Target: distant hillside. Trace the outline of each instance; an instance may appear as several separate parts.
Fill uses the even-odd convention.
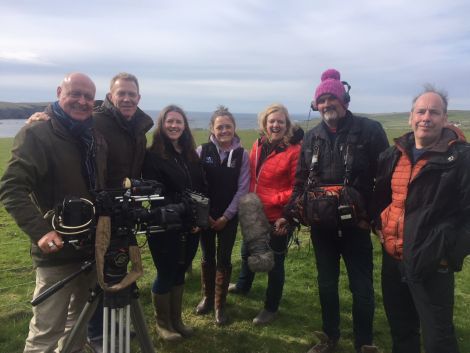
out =
[[[25,119],[34,113],[39,111],[43,111],[44,109],[49,103],[20,103],[0,102],[0,119]]]
[[[25,119],[35,112],[42,111],[50,103],[22,103],[0,102],[0,119]],[[375,114],[358,113],[353,111],[353,113],[357,113],[357,115],[369,117],[382,123],[385,128],[402,128],[407,125],[409,114],[408,112],[386,113],[373,113]],[[464,129],[470,129],[470,111],[466,110],[449,110],[448,114],[449,118],[449,121],[461,126]],[[209,116],[207,112],[188,112],[189,116],[194,116],[195,120],[205,119]],[[248,118],[253,121],[256,121],[256,114],[236,114],[237,118]],[[299,114],[291,114],[293,119],[304,122],[304,116]],[[147,110],[147,113],[152,116],[156,116],[158,111],[154,110]],[[316,116],[312,117],[314,121],[317,116]]]

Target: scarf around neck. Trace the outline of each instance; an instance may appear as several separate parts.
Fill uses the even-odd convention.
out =
[[[109,110],[116,119],[121,122],[123,127],[132,134],[135,134],[136,126],[136,119],[137,111],[130,119],[126,119],[119,110],[110,100],[107,96],[103,103],[104,107]]]
[[[95,160],[95,156],[96,148],[93,134],[92,121],[91,117],[83,121],[79,121],[74,119],[64,112],[58,101],[57,101],[52,104],[52,108],[54,115],[57,119],[74,138],[78,141],[81,155],[81,164],[82,174],[85,179],[90,190],[94,190],[95,188],[96,171]]]

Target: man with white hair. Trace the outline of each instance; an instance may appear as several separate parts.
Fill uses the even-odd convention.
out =
[[[106,142],[93,128],[91,119],[95,94],[95,85],[89,77],[81,73],[71,73],[64,78],[57,90],[57,101],[49,106],[45,111],[51,119],[25,125],[15,137],[10,161],[0,183],[0,200],[24,232],[31,238],[31,253],[36,271],[36,287],[34,293],[34,298],[60,280],[81,269],[84,261],[93,259],[93,249],[75,249],[69,244],[64,244],[62,237],[44,217],[51,210],[70,196],[92,200],[91,190],[103,188],[106,162]],[[49,353],[62,348],[66,336],[74,325],[88,298],[90,285],[95,283],[96,274],[92,271],[75,278],[57,293],[34,307],[24,350],[25,353]],[[81,351],[85,345],[86,333],[84,329],[78,336],[72,351]]]

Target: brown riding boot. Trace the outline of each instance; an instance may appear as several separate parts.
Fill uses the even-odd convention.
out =
[[[178,286],[172,287],[171,292],[171,321],[174,329],[184,337],[186,338],[191,336],[194,332],[194,329],[188,326],[184,325],[182,318],[182,303],[184,288],[184,284]]]
[[[176,332],[172,325],[170,313],[170,293],[162,294],[156,294],[152,292],[152,301],[154,306],[156,321],[156,330],[159,335],[163,340],[168,341],[177,341],[182,339],[182,335],[180,333]]]
[[[220,326],[227,324],[228,320],[225,309],[229,283],[230,281],[232,267],[228,267],[230,268],[217,269],[215,283],[215,320],[216,324]]]
[[[317,338],[320,341],[310,349],[307,353],[334,353],[336,350],[338,340],[333,340],[328,337],[324,332],[319,331],[315,331],[314,334]]]
[[[362,345],[359,351],[361,353],[379,353],[379,351],[377,347],[373,345]]]
[[[201,264],[201,284],[203,295],[203,297],[197,306],[195,310],[197,315],[201,315],[209,313],[213,309],[214,305],[215,285],[215,265],[202,261]]]

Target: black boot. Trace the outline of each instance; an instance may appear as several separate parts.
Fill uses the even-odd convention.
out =
[[[195,312],[199,315],[207,314],[212,310],[214,306],[215,284],[215,265],[202,261],[201,264],[201,282],[203,297],[197,306]]]

